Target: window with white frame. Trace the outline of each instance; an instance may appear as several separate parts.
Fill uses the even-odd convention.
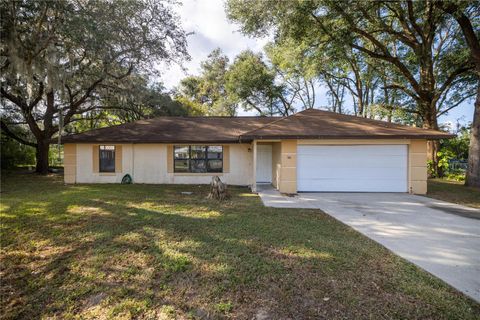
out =
[[[111,145],[100,145],[99,148],[99,171],[102,172],[115,172],[115,146]]]

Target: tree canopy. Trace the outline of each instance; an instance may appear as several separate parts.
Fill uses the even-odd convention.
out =
[[[109,96],[121,89],[121,85],[140,75],[146,77],[157,74],[156,64],[161,61],[169,63],[188,58],[185,33],[180,27],[170,4],[158,1],[133,1],[123,0],[114,2],[65,0],[53,1],[2,1],[0,5],[1,17],[1,66],[2,131],[18,141],[37,148],[37,171],[45,174],[48,169],[48,149],[50,140],[60,129],[86,113],[102,110],[104,106],[102,99]],[[28,127],[29,136],[21,136],[15,126]]]
[[[229,64],[229,58],[218,48],[210,53],[205,61],[201,62],[201,74],[198,76],[190,76],[182,79],[177,89],[177,101],[182,101],[184,104],[191,105],[193,109],[199,110],[208,115],[234,116],[236,112],[236,104],[231,102],[228,98],[226,92],[226,74]]]
[[[236,57],[234,62],[227,74],[227,91],[232,100],[237,101],[241,104],[246,111],[255,110],[260,114],[272,114],[276,113],[274,109],[278,101],[276,101],[281,88],[274,85],[275,75],[268,67],[263,60],[261,54],[256,54],[248,50],[242,52]]]
[[[176,90],[176,100],[201,111],[208,115],[222,115],[235,116],[240,108],[246,111],[254,111],[260,115],[290,115],[299,107],[306,108],[313,108],[315,91],[312,79],[308,79],[303,75],[284,68],[281,64],[281,57],[273,51],[267,51],[266,57],[261,53],[255,53],[250,50],[241,51],[231,64],[226,54],[225,56],[220,49],[215,49],[201,64],[200,74],[196,76],[189,76],[181,80]]]
[[[323,0],[315,1],[252,1],[228,0],[226,7],[229,18],[240,25],[243,32],[255,36],[265,36],[273,31],[274,37],[273,46],[302,48],[298,59],[292,59],[290,64],[302,66],[308,61],[308,70],[315,70],[317,77],[327,85],[336,111],[343,105],[344,92],[340,88],[346,89],[353,98],[355,114],[362,116],[375,116],[371,114],[386,109],[388,119],[392,118],[392,112],[399,107],[412,116],[413,122],[428,128],[438,129],[438,118],[476,94],[478,78],[474,71],[475,66],[467,44],[471,42],[462,35],[462,29],[453,14],[447,14],[440,1],[376,1],[368,2]],[[473,21],[476,28],[473,32],[478,34],[479,3],[474,1],[460,3],[452,2],[456,13],[460,12],[466,20]],[[429,143],[430,157],[435,164],[438,143]]]
[[[392,90],[401,90],[416,106],[408,111],[418,114],[424,126],[438,128],[437,117],[446,112],[474,94],[475,80],[471,72],[473,68],[460,28],[436,6],[427,1],[412,2],[408,1],[396,2],[383,1],[369,2],[347,1],[282,1],[278,2],[260,1],[251,1],[248,6],[242,1],[232,0],[227,2],[227,11],[231,19],[240,23],[243,31],[248,34],[260,36],[273,30],[275,34],[275,46],[284,47],[285,43],[296,48],[304,48],[298,59],[291,59],[290,64],[303,65],[305,59],[315,66],[309,69],[317,71],[317,75],[329,78],[343,79],[345,85],[357,99],[358,114],[365,115],[362,106],[366,104],[366,96],[372,85],[372,77],[386,71],[391,75],[383,87]],[[467,12],[471,15],[479,15],[472,8]],[[344,70],[343,75],[335,74],[336,69]]]

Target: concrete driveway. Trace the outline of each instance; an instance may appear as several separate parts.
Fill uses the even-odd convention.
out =
[[[313,208],[320,209],[342,222],[381,244],[395,253],[421,267],[467,295],[480,302],[480,218],[480,210],[457,205],[425,197],[398,193],[302,193],[294,197],[283,196],[274,190],[268,188],[258,192],[266,206],[297,208]]]

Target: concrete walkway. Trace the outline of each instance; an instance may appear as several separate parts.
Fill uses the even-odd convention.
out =
[[[381,244],[395,253],[431,273],[465,294],[480,302],[480,219],[480,210],[466,207],[425,197],[399,193],[302,193],[293,197],[284,196],[271,188],[264,187],[258,191],[265,206],[288,208],[303,208],[320,209],[335,218]]]

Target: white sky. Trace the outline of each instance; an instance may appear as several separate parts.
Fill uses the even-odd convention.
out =
[[[224,9],[224,4],[223,0],[184,0],[182,5],[177,8],[181,23],[185,31],[195,33],[188,37],[188,50],[191,56],[192,60],[184,65],[186,69],[184,72],[178,65],[173,65],[162,67],[165,71],[161,79],[167,89],[171,89],[177,85],[182,79],[188,75],[197,75],[200,70],[200,62],[206,59],[209,53],[213,50],[218,47],[228,56],[231,62],[233,62],[234,57],[243,50],[250,49],[256,52],[261,51],[269,39],[259,39],[247,37],[241,34],[238,26],[228,21]],[[449,122],[456,123],[456,119],[464,119],[460,122],[464,123],[472,121],[474,106],[472,101],[465,103],[454,109],[447,115],[440,118],[441,123]],[[325,106],[329,103],[325,94],[325,88],[318,88],[316,96],[316,106]],[[247,113],[239,111],[239,115],[246,115]],[[351,105],[351,101],[347,100],[347,105]]]
[[[188,37],[188,50],[191,56],[192,60],[183,66],[187,68],[187,73],[183,72],[179,66],[171,65],[162,78],[164,84],[169,90],[177,85],[181,79],[188,75],[194,75],[199,73],[200,69],[200,62],[206,59],[209,53],[218,47],[228,56],[231,62],[233,62],[234,57],[243,50],[250,49],[257,52],[262,50],[268,39],[256,39],[243,36],[238,30],[238,26],[232,24],[227,20],[224,8],[224,4],[222,0],[184,0],[182,5],[178,10],[184,30],[187,32],[195,32]]]

